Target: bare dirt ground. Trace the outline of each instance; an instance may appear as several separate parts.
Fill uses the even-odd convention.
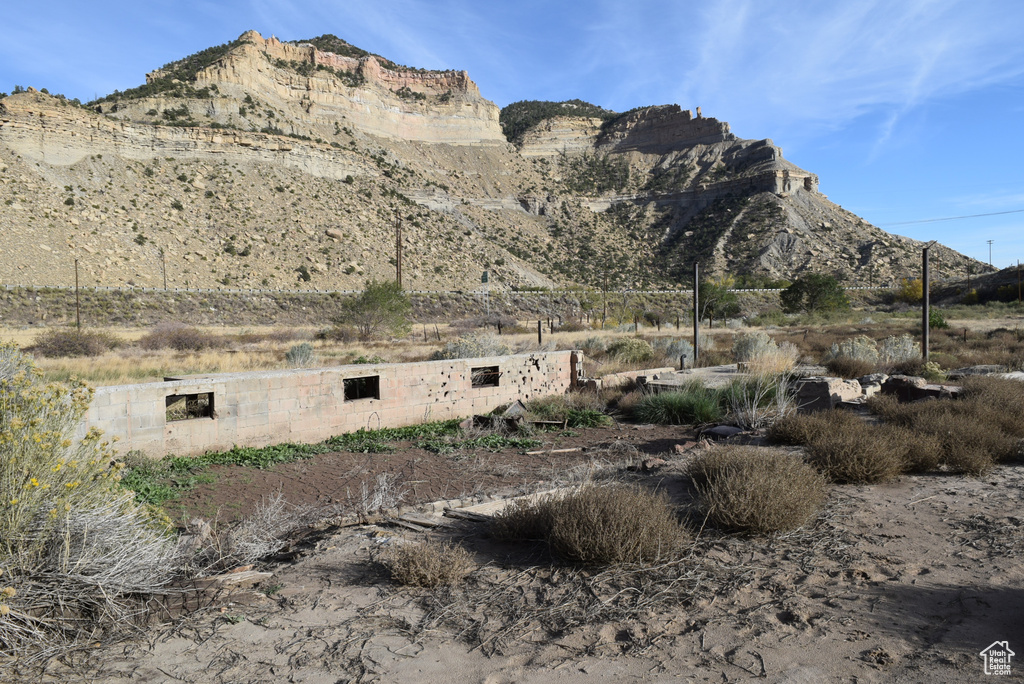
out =
[[[1012,650],[1024,646],[1024,464],[1003,465],[981,479],[939,475],[907,476],[888,486],[835,486],[823,515],[809,528],[767,538],[729,536],[703,526],[699,516],[690,518],[697,539],[683,558],[652,569],[585,570],[552,564],[541,549],[498,543],[488,538],[485,524],[451,520],[430,535],[458,540],[473,552],[479,567],[458,588],[429,590],[394,587],[372,559],[388,544],[422,540],[424,533],[376,525],[328,529],[270,568],[274,576],[262,586],[269,596],[200,611],[173,625],[150,626],[134,641],[98,648],[53,666],[39,681],[95,682],[488,682],[692,681],[697,682],[976,682],[986,680],[980,651],[993,642],[1007,640]],[[693,436],[675,428],[585,431],[594,448],[585,456],[606,462],[631,451],[607,445],[625,441],[668,460],[652,471],[624,470],[619,475],[659,484],[692,516],[693,489],[683,473]],[[542,487],[539,478],[578,462],[517,462],[518,482],[506,483],[505,490]],[[467,467],[431,470],[431,477],[454,477],[449,486],[460,488],[480,475]],[[280,465],[250,492],[286,485],[289,468]],[[1010,679],[1019,679],[1024,670],[1014,659]],[[244,490],[222,485],[224,496],[238,496]],[[307,469],[298,480],[305,480],[313,461],[288,466]]]

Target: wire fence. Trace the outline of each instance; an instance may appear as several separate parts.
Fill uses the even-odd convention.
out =
[[[106,292],[134,292],[261,295],[266,294],[294,294],[355,295],[360,294],[363,290],[271,289],[198,288],[126,286],[83,286],[77,288],[81,291]],[[602,290],[561,289],[533,289],[519,290],[509,289],[469,290],[406,290],[408,294],[461,295],[472,295],[495,294],[524,296],[535,295],[578,295],[584,292],[603,292],[620,295],[637,294],[669,294],[688,295],[692,294],[692,289],[645,290],[638,289]],[[23,290],[37,291],[44,290],[52,290],[75,291],[76,287],[72,285],[34,285],[4,284],[0,286],[6,291]],[[875,286],[848,286],[845,290],[888,290],[900,287],[894,284]],[[785,288],[731,288],[729,292],[782,292]]]

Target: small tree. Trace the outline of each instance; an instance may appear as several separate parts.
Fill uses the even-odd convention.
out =
[[[912,304],[923,302],[923,281],[920,279],[913,279],[903,278],[900,285],[895,294],[895,300]]]
[[[400,285],[394,281],[386,281],[378,282],[373,279],[366,281],[363,292],[357,297],[344,303],[342,314],[334,322],[344,325],[352,325],[356,327],[361,336],[367,338],[382,334],[398,335],[407,333],[411,326],[408,318],[412,308],[409,298]]]
[[[811,312],[847,309],[851,306],[845,291],[833,276],[811,273],[802,276],[782,292],[781,299],[783,310],[789,313],[804,311]]]
[[[740,312],[738,297],[731,289],[734,283],[732,278],[725,276],[717,279],[701,282],[699,288],[699,303],[702,318],[708,318],[712,327],[715,318],[723,319],[737,316]]]

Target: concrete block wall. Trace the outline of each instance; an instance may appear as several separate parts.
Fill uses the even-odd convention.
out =
[[[241,446],[262,446],[286,442],[314,443],[332,436],[365,428],[397,427],[485,413],[502,404],[565,392],[578,381],[582,367],[582,352],[562,351],[492,357],[397,364],[354,365],[315,369],[221,374],[159,382],[98,388],[78,434],[83,436],[90,427],[102,430],[106,439],[117,438],[114,447],[120,453],[138,449],[153,458],[169,455],[194,455]],[[205,394],[213,395],[213,415],[168,421],[167,397]],[[378,377],[379,398],[345,399],[345,379]],[[472,387],[473,368],[498,366],[500,375],[496,386]]]

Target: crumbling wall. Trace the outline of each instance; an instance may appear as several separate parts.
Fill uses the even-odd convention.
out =
[[[492,357],[397,364],[372,364],[298,370],[222,374],[178,379],[155,383],[99,387],[79,431],[80,437],[90,428],[100,428],[121,454],[135,449],[157,458],[168,454],[192,455],[239,446],[262,446],[286,442],[314,442],[362,428],[396,427],[485,413],[512,401],[563,393],[576,384],[582,369],[582,354],[573,350]]]

